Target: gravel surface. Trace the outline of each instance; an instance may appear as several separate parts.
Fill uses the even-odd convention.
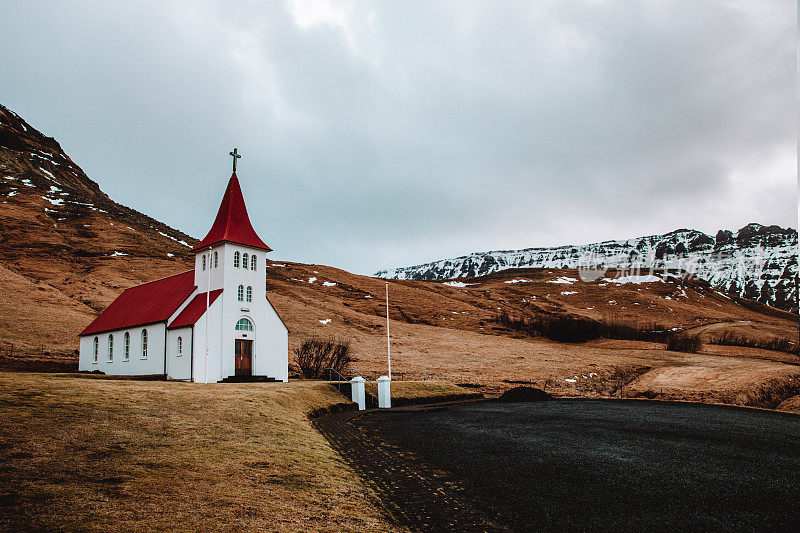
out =
[[[372,412],[364,415],[344,414],[328,432],[348,442],[333,443],[350,462],[368,466],[358,470],[370,480],[399,521],[417,530],[627,530],[800,530],[800,416],[732,407],[638,401],[561,400],[539,403],[476,403],[442,408]]]

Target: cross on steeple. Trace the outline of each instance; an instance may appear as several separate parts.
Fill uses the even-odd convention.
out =
[[[238,150],[239,149],[235,148],[234,149],[229,155],[231,155],[233,159],[233,173],[235,173],[236,172],[237,160],[238,159],[242,157],[239,153],[238,155]]]

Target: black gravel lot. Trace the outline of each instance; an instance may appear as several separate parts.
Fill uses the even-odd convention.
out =
[[[351,453],[359,444],[351,442],[343,454],[352,461],[369,463],[368,474],[390,488],[382,494],[412,528],[425,530],[460,529],[457,521],[466,508],[482,517],[470,519],[475,529],[590,531],[710,531],[729,530],[800,531],[800,416],[730,407],[638,401],[560,400],[537,403],[478,403],[427,410],[383,411],[348,418],[347,422],[366,441],[394,454]],[[418,475],[434,471],[447,485],[437,489],[437,481],[427,476],[434,493],[448,494],[459,487],[446,501],[458,501],[461,509],[450,516],[440,503],[430,501],[432,521],[415,523],[413,516],[425,507],[425,491],[402,480],[403,469]]]

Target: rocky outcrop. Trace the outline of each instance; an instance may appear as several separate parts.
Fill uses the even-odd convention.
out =
[[[683,271],[707,281],[718,290],[755,300],[777,308],[797,312],[798,308],[797,280],[798,276],[798,234],[796,229],[750,223],[736,232],[721,230],[713,237],[695,230],[681,229],[662,235],[641,237],[622,241],[608,241],[586,245],[483,252],[414,266],[388,269],[378,272],[374,276],[395,279],[430,280],[480,276],[508,268],[569,268],[604,267],[628,270],[671,269]]]

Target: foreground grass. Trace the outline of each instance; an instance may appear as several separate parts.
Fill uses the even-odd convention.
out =
[[[313,428],[306,414],[342,402],[343,398],[324,383],[198,385],[182,383],[106,380],[48,374],[0,373],[0,529],[134,530],[299,530],[334,531],[394,530],[376,498]]]

